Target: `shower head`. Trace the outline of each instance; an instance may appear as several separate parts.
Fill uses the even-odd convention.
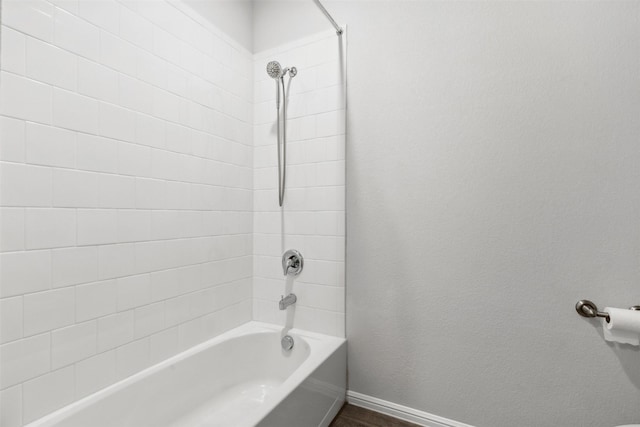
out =
[[[266,70],[269,76],[274,79],[278,79],[284,77],[288,72],[291,78],[295,77],[297,73],[297,68],[293,67],[289,68],[289,67],[283,69],[280,63],[276,61],[272,61],[267,64]]]
[[[279,62],[275,61],[270,61],[267,65],[266,69],[268,74],[271,78],[276,79],[281,78],[285,73],[282,68],[282,67]]]

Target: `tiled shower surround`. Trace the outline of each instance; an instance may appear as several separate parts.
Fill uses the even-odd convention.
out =
[[[0,194],[1,209],[0,336],[0,426],[21,426],[56,409],[253,318],[344,336],[344,89],[342,55],[335,34],[314,37],[256,57],[176,1],[2,0]],[[286,206],[282,217],[277,204],[274,85],[263,70],[271,58],[299,68],[291,87]],[[305,257],[305,272],[291,284],[283,280],[280,264],[281,248],[298,248]],[[287,287],[298,294],[298,303],[287,319],[276,303]]]
[[[344,40],[337,37],[332,30],[322,34],[254,55],[254,289],[254,319],[272,323],[284,324],[337,336],[344,336],[344,299],[345,203],[345,81]],[[287,133],[287,168],[285,201],[282,210],[278,205],[276,137],[275,82],[265,72],[265,64],[272,60],[278,60],[283,67],[297,66],[298,74],[290,81],[286,76],[285,82],[289,87]],[[294,280],[284,281],[280,255],[289,249],[298,249],[305,258],[304,271]],[[294,308],[285,312],[278,309],[277,299],[291,292],[296,293],[298,301]]]

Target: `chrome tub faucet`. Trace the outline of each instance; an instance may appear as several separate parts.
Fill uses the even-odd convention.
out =
[[[285,297],[281,295],[281,299],[279,302],[279,308],[280,310],[284,310],[289,306],[294,304],[297,302],[297,298],[295,294],[291,293]]]

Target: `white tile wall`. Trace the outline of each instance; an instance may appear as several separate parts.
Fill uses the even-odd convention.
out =
[[[28,336],[63,327],[74,323],[75,319],[74,313],[75,307],[75,293],[73,288],[62,288],[48,291],[26,294],[23,298],[23,330],[24,336]]]
[[[345,156],[345,103],[344,62],[341,56],[340,41],[332,31],[254,55],[254,244],[253,311],[254,319],[286,325],[344,337]],[[276,138],[274,125],[276,120],[274,81],[265,74],[266,63],[275,59],[285,66],[296,66],[299,74],[291,81],[288,111],[288,151],[287,186],[284,209],[278,207]],[[284,251],[291,248],[298,249],[305,258],[304,272],[294,279],[285,280],[282,273],[280,257]],[[294,292],[298,298],[296,305],[284,312],[277,309],[280,295]]]
[[[76,394],[78,397],[87,395],[107,386],[115,381],[116,377],[116,366],[115,351],[111,350],[83,360],[79,362],[75,365],[76,372],[75,381]]]
[[[214,28],[191,19],[167,1],[141,2],[106,0],[3,0],[0,93],[1,132],[0,169],[1,241],[0,252],[0,360],[1,426],[20,426],[185,348],[251,319],[252,231],[253,188],[251,55]],[[209,327],[214,317],[217,328]]]
[[[64,368],[53,371],[29,381],[23,383],[23,422],[28,423],[56,409],[72,402],[75,397],[74,388],[75,370],[73,364]]]
[[[280,323],[339,336],[344,336],[344,197],[345,115],[343,63],[334,33],[330,32],[252,56],[213,28],[191,19],[166,1],[134,2],[123,0],[3,0],[0,93],[1,132],[0,157],[0,310],[0,359],[1,426],[20,426],[167,357],[251,319]],[[289,113],[288,180],[285,209],[277,207],[273,82],[265,73],[265,63],[273,59],[300,69],[291,86]],[[298,248],[305,256],[305,272],[291,283],[283,281],[279,256],[287,248]],[[286,313],[277,310],[279,296],[292,290],[298,295],[298,304]]]

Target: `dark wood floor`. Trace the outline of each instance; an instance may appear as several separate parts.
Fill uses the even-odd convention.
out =
[[[345,404],[332,422],[329,427],[420,427],[415,424],[404,421],[385,415],[349,404]]]

